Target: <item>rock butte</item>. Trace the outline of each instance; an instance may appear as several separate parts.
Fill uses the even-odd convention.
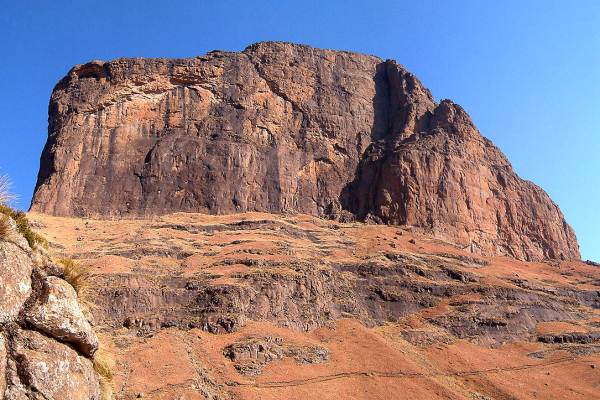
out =
[[[456,244],[470,252],[488,255],[506,255],[522,260],[579,259],[577,239],[558,208],[543,190],[517,176],[502,153],[478,132],[464,109],[448,100],[437,103],[417,78],[394,61],[348,52],[323,50],[287,43],[267,42],[254,44],[241,52],[211,52],[204,56],[186,59],[120,59],[109,62],[96,61],[74,67],[53,91],[49,109],[49,136],[43,154],[31,210],[54,215],[103,218],[156,216],[178,211],[224,214],[245,212],[298,213],[347,221],[351,220],[413,226],[428,234]]]

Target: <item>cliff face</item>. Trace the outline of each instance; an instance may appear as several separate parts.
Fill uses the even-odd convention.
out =
[[[48,258],[41,253],[32,251],[27,242],[17,231],[14,222],[10,219],[11,229],[0,238],[0,266],[2,270],[0,277],[0,399],[12,400],[33,399],[46,399],[99,400],[101,395],[99,377],[94,369],[92,358],[98,347],[98,340],[88,320],[79,305],[76,293],[71,285],[56,275],[60,275],[60,269],[52,264]]]
[[[304,213],[322,217],[413,225],[474,252],[507,255],[526,260],[580,257],[575,236],[558,208],[541,189],[520,179],[500,151],[480,135],[463,109],[447,100],[437,104],[417,78],[395,62],[347,52],[337,52],[284,43],[258,43],[239,53],[212,52],[205,56],[188,59],[124,59],[78,65],[54,88],[49,109],[49,136],[42,157],[32,210],[56,215],[101,217],[146,216],[182,211],[222,214],[251,211]]]

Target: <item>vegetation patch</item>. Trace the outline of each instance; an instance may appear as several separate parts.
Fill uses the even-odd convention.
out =
[[[17,229],[25,238],[32,249],[36,249],[39,245],[47,249],[48,244],[45,238],[44,238],[39,234],[33,231],[27,218],[26,214],[22,211],[13,210],[13,209],[3,204],[0,204],[0,214],[11,218],[15,221]]]
[[[75,290],[80,298],[85,290],[89,285],[90,280],[91,276],[88,268],[85,267],[73,260],[68,258],[57,261],[62,265],[63,269],[63,279],[67,281]]]
[[[0,215],[0,240],[6,240],[11,230],[11,226],[8,217],[4,215]]]
[[[113,398],[114,387],[113,382],[113,371],[115,364],[115,362],[110,353],[102,348],[101,348],[96,351],[93,360],[93,367],[99,377],[102,399],[103,400],[112,400]]]
[[[10,201],[15,200],[16,197],[12,194],[11,189],[12,184],[10,180],[7,175],[0,175],[0,204],[5,205],[3,204],[8,204]]]

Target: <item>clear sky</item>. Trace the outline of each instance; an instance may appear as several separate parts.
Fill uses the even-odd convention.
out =
[[[501,1],[360,1],[191,1],[111,1],[54,1],[0,0],[0,173],[8,173],[14,181],[21,208],[28,208],[46,135],[48,101],[53,86],[73,65],[95,59],[107,60],[120,57],[181,57],[201,55],[213,49],[240,50],[254,42],[266,40],[292,41],[324,48],[351,50],[396,59],[419,77],[437,99],[450,98],[467,110],[483,134],[493,140],[506,154],[521,177],[532,180],[545,189],[561,208],[578,235],[583,258],[600,259],[600,1],[505,0]]]

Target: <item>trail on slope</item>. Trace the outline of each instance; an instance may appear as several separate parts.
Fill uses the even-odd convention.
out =
[[[447,377],[459,377],[479,375],[493,373],[508,372],[539,368],[560,364],[576,360],[576,357],[566,357],[544,363],[530,364],[501,368],[494,368],[444,373],[426,373],[393,371],[388,372],[376,371],[367,371],[345,372],[327,375],[323,375],[310,378],[285,381],[259,382],[228,382],[227,386],[248,386],[258,388],[274,388],[296,386],[325,382],[334,380],[358,377],[404,378],[424,378]]]

